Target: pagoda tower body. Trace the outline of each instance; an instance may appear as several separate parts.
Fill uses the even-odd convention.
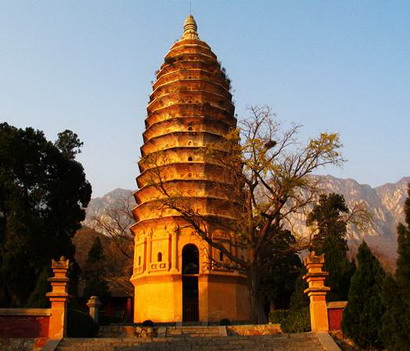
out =
[[[220,227],[206,223],[206,218],[215,218],[220,222],[236,220],[228,209],[232,207],[232,202],[223,190],[230,186],[220,165],[210,161],[207,155],[209,148],[222,150],[228,130],[236,127],[230,85],[215,55],[207,44],[199,39],[194,18],[189,15],[184,24],[183,37],[172,46],[157,74],[147,111],[146,129],[143,135],[144,143],[141,149],[142,158],[139,163],[140,175],[136,178],[139,190],[134,194],[137,204],[133,211],[136,222],[131,228],[135,241],[133,274],[131,280],[135,288],[134,323],[149,320],[156,322],[218,322],[226,318],[232,321],[249,321],[249,299],[245,276],[235,269],[226,269],[214,263],[225,259],[219,250],[211,248],[185,219],[183,213],[172,206],[174,200],[203,217],[207,232],[214,238],[227,236]],[[245,248],[241,249],[229,247],[229,250],[236,250],[235,254],[246,254]]]

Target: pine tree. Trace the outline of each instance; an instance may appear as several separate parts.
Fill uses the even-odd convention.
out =
[[[51,275],[50,272],[50,267],[46,266],[40,274],[37,280],[37,282],[34,290],[30,296],[26,304],[27,307],[33,307],[42,308],[49,307],[50,303],[48,298],[46,297],[46,293],[51,291],[51,286],[49,282],[48,283],[48,279]]]
[[[306,282],[303,278],[303,277],[307,272],[306,268],[304,267],[305,266],[301,267],[300,272],[295,282],[295,288],[290,300],[290,310],[295,311],[302,309],[309,306],[309,298],[305,292],[303,291],[309,286]]]
[[[406,200],[404,209],[406,224],[400,223],[398,226],[398,256],[396,272],[394,278],[390,276],[385,279],[383,291],[383,296],[386,307],[386,311],[382,320],[382,334],[384,342],[389,351],[404,351],[409,349],[410,341],[410,183],[408,189],[408,197]]]
[[[92,296],[98,296],[102,302],[110,295],[109,291],[108,284],[105,278],[105,258],[102,245],[99,237],[97,236],[89,252],[86,264],[85,272],[84,276],[86,283],[84,291],[84,296],[87,300]]]
[[[356,259],[358,266],[352,278],[351,284],[348,297],[348,303],[344,311],[342,325],[342,329],[345,335],[353,340],[359,348],[368,349],[374,349],[378,350],[383,348],[383,343],[379,332],[381,319],[385,309],[382,300],[382,287],[385,276],[384,270],[365,242],[360,245]]]
[[[410,183],[408,186],[408,196],[405,202],[404,210],[405,214],[405,220],[406,224],[400,223],[398,226],[398,255],[396,275],[397,282],[399,286],[405,293],[404,298],[406,303],[410,306]]]
[[[332,193],[327,195],[325,194],[320,196],[319,202],[308,216],[307,221],[307,225],[315,224],[318,230],[317,234],[313,237],[312,248],[318,255],[325,254],[325,261],[324,268],[329,274],[326,280],[326,286],[330,286],[331,290],[327,296],[328,301],[336,301],[347,300],[350,283],[351,278],[354,272],[354,264],[350,262],[347,256],[348,248],[346,239],[347,227],[346,221],[342,217],[342,213],[348,213],[349,211],[344,199],[343,195]]]

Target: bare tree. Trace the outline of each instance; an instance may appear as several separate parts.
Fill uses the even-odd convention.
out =
[[[129,278],[132,272],[133,258],[133,251],[134,241],[133,236],[129,228],[135,222],[132,213],[132,208],[135,202],[131,193],[128,195],[123,194],[120,198],[116,200],[113,206],[106,207],[101,215],[92,217],[92,227],[109,238],[109,244],[104,247],[106,259],[107,273],[107,279],[110,283],[111,287],[125,293],[132,294],[133,290],[131,283],[129,282]]]
[[[163,208],[175,210],[194,231],[214,249],[218,250],[224,257],[223,262],[214,259],[213,263],[236,269],[246,274],[249,288],[252,319],[255,323],[267,321],[263,310],[260,283],[264,271],[277,253],[275,245],[283,234],[283,225],[290,214],[305,207],[319,190],[318,179],[309,175],[325,165],[339,165],[344,161],[340,152],[342,145],[337,134],[322,133],[316,138],[311,139],[304,145],[298,142],[297,137],[300,126],[294,125],[284,131],[268,107],[251,107],[250,117],[241,121],[238,128],[229,132],[224,141],[209,145],[204,152],[208,162],[218,167],[225,181],[216,185],[221,198],[221,212],[228,214],[232,220],[222,219],[217,216],[205,215],[192,204],[172,182],[165,181],[158,160],[151,159],[144,162],[151,162],[152,183],[159,191],[158,202]],[[293,243],[290,249],[296,251],[306,247],[308,243],[299,241]]]

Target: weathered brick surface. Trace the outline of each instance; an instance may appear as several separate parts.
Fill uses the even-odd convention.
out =
[[[48,338],[0,338],[0,350],[3,351],[40,351],[46,342]]]

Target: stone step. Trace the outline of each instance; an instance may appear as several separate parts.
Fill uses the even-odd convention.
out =
[[[191,338],[171,337],[164,338],[142,339],[97,338],[91,339],[64,339],[56,350],[61,351],[155,351],[217,351],[221,350],[232,351],[256,350],[265,351],[269,350],[282,351],[324,351],[316,335],[308,332],[303,334],[293,334],[289,336],[279,335],[239,336],[219,337],[195,337]]]
[[[156,337],[158,328],[144,327],[128,325],[110,325],[108,326],[100,326],[98,334],[99,339],[100,338],[141,338],[139,337],[145,338],[149,338]]]
[[[186,326],[181,327],[167,327],[165,336],[170,337],[210,337],[212,336],[217,337],[222,336],[226,336],[226,331],[225,327],[211,326],[191,326],[193,327]]]

